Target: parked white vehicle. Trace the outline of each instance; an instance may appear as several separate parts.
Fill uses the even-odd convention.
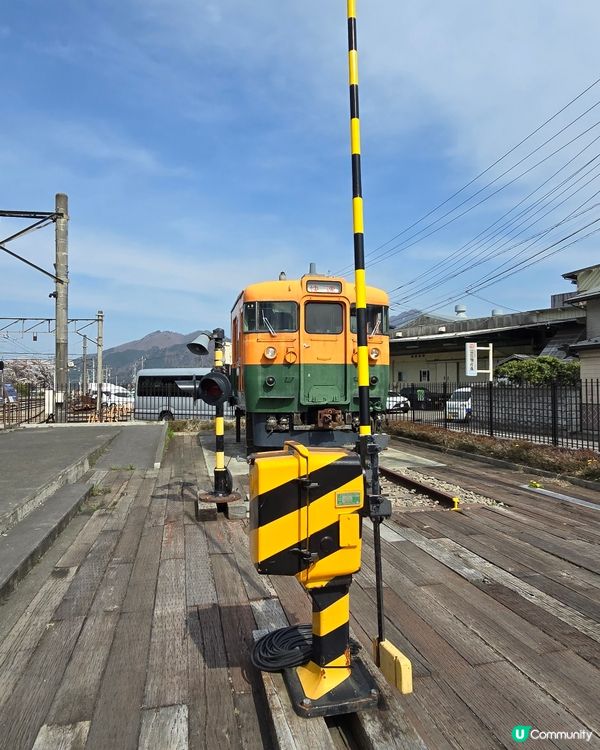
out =
[[[386,408],[387,412],[396,412],[407,413],[410,409],[410,403],[409,399],[395,391],[390,390],[387,397]]]
[[[448,420],[468,422],[472,414],[472,387],[463,387],[455,390],[446,403],[446,416]]]
[[[121,386],[110,383],[101,383],[101,390],[102,395],[101,404],[108,406],[129,406],[133,407],[135,399],[134,393]],[[89,395],[97,399],[97,383],[91,383],[89,386]]]

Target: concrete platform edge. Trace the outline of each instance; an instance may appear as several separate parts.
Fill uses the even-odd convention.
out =
[[[75,501],[46,532],[38,539],[33,548],[30,549],[18,563],[15,568],[5,575],[0,574],[0,600],[6,598],[16,587],[19,581],[23,579],[29,571],[48,549],[76,514],[93,491],[93,484],[87,484],[82,487],[82,491]]]
[[[154,469],[159,469],[161,466],[162,458],[164,453],[166,438],[168,427],[168,422],[163,422],[162,428],[157,447],[155,455],[154,465]]]
[[[50,481],[30,494],[21,505],[0,518],[0,533],[5,533],[43,504],[45,500],[65,485],[75,483],[83,476],[105,451],[115,438],[117,432],[101,444],[63,470]]]

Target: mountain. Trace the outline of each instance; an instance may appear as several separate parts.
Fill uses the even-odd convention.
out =
[[[103,367],[107,370],[106,381],[125,385],[133,384],[136,372],[142,368],[205,367],[210,367],[213,363],[212,351],[202,358],[189,352],[186,345],[197,337],[200,331],[196,331],[186,334],[169,331],[155,331],[137,340],[132,341],[104,350],[103,357]],[[74,361],[74,366],[70,371],[70,382],[80,382],[82,370],[82,362],[81,358]],[[88,370],[89,380],[92,381],[92,370],[96,364],[96,351],[91,351],[88,355]]]

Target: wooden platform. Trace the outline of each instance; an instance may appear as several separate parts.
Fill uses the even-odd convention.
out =
[[[294,579],[258,577],[249,561],[245,522],[223,520],[195,523],[193,499],[198,482],[205,486],[206,470],[194,438],[174,436],[160,471],[98,471],[94,480],[107,491],[92,498],[87,513],[78,516],[0,610],[0,746],[11,750],[157,748],[270,748],[274,746],[262,678],[248,663],[253,629],[264,626],[280,603],[290,622],[310,622],[310,601]],[[525,494],[508,507],[401,513],[385,526],[383,543],[388,637],[413,659],[415,694],[400,699],[404,716],[396,716],[399,735],[403,720],[415,727],[429,748],[512,748],[511,727],[520,723],[547,730],[570,731],[587,728],[597,733],[589,744],[578,741],[537,742],[536,747],[600,747],[600,555],[600,512]],[[351,589],[352,626],[356,637],[367,647],[376,629],[371,531],[364,525],[363,569]],[[484,480],[493,484],[491,470],[487,466]],[[498,474],[498,487],[511,478]]]

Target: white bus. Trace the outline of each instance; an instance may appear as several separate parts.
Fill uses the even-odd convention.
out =
[[[136,376],[134,415],[136,419],[147,420],[198,419],[213,417],[215,409],[200,400],[194,401],[193,396],[193,388],[181,389],[177,383],[193,383],[194,379],[198,380],[204,375],[210,372],[210,368],[169,368],[167,369],[141,369]]]

